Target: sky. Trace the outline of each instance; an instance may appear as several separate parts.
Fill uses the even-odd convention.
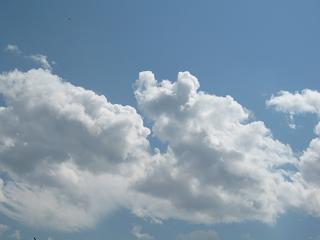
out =
[[[29,1],[5,0],[0,2],[0,239],[17,240],[36,239],[40,240],[81,239],[144,240],[283,240],[320,239],[320,44],[320,2],[313,0],[303,1],[287,0],[273,1],[235,0],[217,1],[171,0],[63,1],[33,0]]]

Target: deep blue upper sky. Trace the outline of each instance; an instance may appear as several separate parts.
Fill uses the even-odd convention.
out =
[[[287,127],[286,117],[265,107],[265,101],[280,90],[299,91],[305,88],[320,89],[320,2],[315,0],[301,1],[292,0],[268,1],[245,0],[241,1],[233,0],[218,1],[206,0],[201,1],[189,0],[156,0],[62,1],[34,0],[30,1],[3,0],[0,4],[0,48],[4,49],[8,44],[15,44],[27,54],[36,53],[46,54],[54,63],[52,71],[66,80],[104,95],[112,102],[136,106],[132,86],[141,70],[152,70],[158,79],[168,79],[175,80],[178,71],[189,71],[198,77],[203,91],[218,95],[230,95],[247,108],[253,111],[256,119],[264,121],[278,139],[291,145],[297,152],[302,151],[308,144],[313,135],[312,129],[317,120],[313,117],[305,116],[297,119],[298,128],[294,130]],[[236,239],[236,235],[250,233],[254,239],[306,239],[311,236],[320,235],[315,226],[320,224],[320,220],[295,213],[284,215],[274,227],[258,223],[246,223],[237,225],[195,226],[180,222],[170,221],[159,227],[132,216],[126,212],[122,212],[98,225],[97,230],[89,231],[84,239],[93,236],[97,239],[129,239],[131,224],[137,222],[159,239],[169,239],[189,229],[214,228],[224,240]],[[25,59],[0,51],[0,72],[17,68],[24,70],[30,69],[34,65]],[[57,239],[73,239],[71,235],[65,235],[52,232]],[[33,233],[33,229],[29,229],[12,222],[25,231],[25,235]],[[2,222],[11,222],[8,218],[2,217]],[[78,233],[74,239],[82,239]],[[122,231],[122,223],[127,228]],[[100,233],[111,237],[101,237]]]

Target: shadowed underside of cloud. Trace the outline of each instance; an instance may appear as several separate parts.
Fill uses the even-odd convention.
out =
[[[278,215],[290,208],[302,208],[314,214],[319,214],[319,183],[315,168],[309,169],[318,160],[319,138],[315,140],[300,158],[296,158],[290,147],[276,140],[261,121],[251,121],[249,111],[229,96],[221,97],[199,91],[200,84],[196,78],[187,72],[179,73],[177,82],[164,81],[158,82],[151,72],[142,72],[136,82],[135,94],[139,108],[145,117],[153,122],[152,131],[145,127],[142,118],[133,107],[110,103],[105,97],[66,82],[49,71],[41,69],[34,69],[27,72],[14,71],[0,75],[0,93],[5,101],[5,106],[0,107],[0,170],[9,176],[0,181],[0,212],[23,223],[33,226],[69,231],[92,227],[102,218],[118,208],[127,208],[137,215],[161,221],[171,218],[198,223],[235,222],[246,220],[257,220],[265,222],[274,222]],[[150,132],[168,147],[162,152],[151,147],[148,140]],[[289,164],[297,166],[298,172],[289,172],[285,167]],[[314,171],[314,177],[307,177],[309,172]],[[310,204],[303,205],[307,197]]]

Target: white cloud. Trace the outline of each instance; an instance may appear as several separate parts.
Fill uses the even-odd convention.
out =
[[[0,94],[4,97],[6,105],[0,108],[0,171],[5,172],[10,178],[0,181],[0,212],[27,225],[49,228],[65,231],[74,231],[92,227],[101,219],[119,208],[127,208],[139,216],[152,218],[155,222],[171,218],[198,223],[235,222],[246,220],[259,220],[265,222],[274,222],[279,215],[291,207],[304,207],[310,213],[320,213],[318,179],[304,179],[305,171],[292,152],[291,147],[276,140],[261,121],[251,121],[249,112],[230,96],[220,97],[199,91],[200,84],[196,78],[187,72],[180,73],[176,82],[164,81],[158,83],[151,72],[142,72],[136,84],[136,96],[139,108],[153,123],[152,133],[169,147],[162,152],[151,149],[148,139],[151,130],[143,126],[143,120],[133,107],[110,103],[105,97],[66,82],[43,68],[26,72],[15,71],[0,74]],[[301,172],[292,173],[286,170],[288,163],[298,166]],[[145,239],[151,237],[134,226],[133,233]],[[310,149],[305,151],[305,156],[317,156],[311,144]],[[310,196],[312,204],[302,206]]]
[[[266,102],[267,106],[272,107],[279,111],[293,115],[295,114],[308,113],[314,113],[320,116],[320,92],[314,90],[306,89],[299,93],[300,92],[291,93],[287,91],[280,91],[277,95],[273,96]]]
[[[22,52],[17,45],[12,44],[8,44],[4,50],[8,52],[9,52],[16,54],[21,54]]]
[[[146,139],[150,131],[143,126],[142,118],[137,114],[134,108],[110,103],[104,96],[99,96],[92,92],[62,81],[59,77],[41,69],[24,72],[15,71],[0,75],[0,91],[6,100],[7,106],[1,108],[0,115],[1,128],[0,169],[8,173],[12,180],[7,180],[5,185],[2,185],[3,204],[0,208],[1,212],[26,224],[42,227],[48,226],[60,230],[71,231],[94,226],[96,222],[108,213],[120,206],[127,206],[128,198],[127,186],[134,177],[142,173],[144,163],[147,159],[149,144]]]
[[[42,163],[53,164],[69,161],[77,164],[80,168],[98,172],[105,171],[114,172],[115,168],[120,168],[123,164],[132,162],[143,155],[149,146],[146,138],[150,131],[143,126],[142,118],[136,112],[134,108],[128,106],[114,105],[107,101],[106,97],[96,95],[95,93],[62,81],[59,77],[48,72],[38,69],[24,73],[16,71],[0,75],[0,91],[9,105],[0,111],[0,118],[2,125],[0,132],[5,144],[1,152],[2,160],[1,164],[9,170],[22,174],[34,171],[38,168],[42,171]],[[23,159],[28,158],[28,163]]]
[[[52,67],[48,60],[48,57],[44,55],[40,54],[29,55],[30,59],[31,59],[38,64],[43,68],[48,70],[51,71],[52,69]]]
[[[314,138],[310,143],[307,149],[305,150],[300,158],[300,166],[302,174],[306,180],[315,184],[319,186],[320,188],[320,138]]]
[[[132,235],[138,240],[151,240],[155,238],[152,235],[145,233],[142,231],[142,227],[140,226],[135,225],[135,227],[134,225],[131,231]]]
[[[210,231],[198,230],[190,233],[178,235],[177,240],[218,240],[219,238],[215,231],[209,230]]]
[[[267,101],[267,105],[273,108],[278,111],[290,114],[292,119],[294,115],[308,113],[316,114],[320,119],[320,92],[314,90],[306,89],[300,92],[291,93],[286,91],[282,91],[278,93],[278,95],[272,97]],[[320,179],[319,175],[320,169],[320,139],[318,136],[311,141],[308,147],[303,153],[300,157],[299,167],[300,167],[302,175],[307,181],[320,186]],[[320,130],[320,121],[314,128],[314,133],[319,136]]]
[[[0,211],[10,217],[32,227],[57,229],[63,231],[76,231],[85,228],[92,228],[103,217],[119,207],[118,205],[123,204],[121,197],[127,197],[124,194],[124,187],[121,181],[107,176],[101,177],[97,179],[95,177],[91,178],[82,177],[81,184],[74,184],[73,186],[68,182],[61,183],[61,186],[50,186],[50,183],[42,183],[41,187],[34,184],[26,184],[8,182],[6,186],[3,190],[6,197],[5,204],[1,206]],[[110,189],[114,189],[111,193]],[[109,191],[102,191],[106,189]],[[63,181],[63,179],[58,180]]]
[[[167,151],[162,154],[157,154],[150,165],[146,176],[135,184],[137,190],[152,198],[141,208],[137,209],[137,214],[146,215],[159,219],[174,218],[200,223],[229,222],[243,221],[247,219],[268,222],[274,222],[277,216],[283,212],[289,203],[282,201],[282,196],[293,183],[287,180],[288,174],[281,170],[283,164],[298,164],[290,147],[274,139],[269,129],[261,122],[250,120],[248,111],[238,103],[230,96],[222,97],[207,94],[198,90],[199,86],[198,80],[187,72],[179,73],[177,82],[163,81],[158,83],[151,72],[142,72],[136,84],[137,89],[135,93],[140,109],[154,122],[153,129],[153,134],[168,145]]]
[[[307,200],[303,202],[300,207],[315,215],[320,216],[320,174],[319,176],[320,170],[320,121],[314,128],[314,132],[317,136],[311,140],[308,146],[299,157],[299,161],[298,168],[299,172],[297,178],[300,184],[304,186],[304,190],[302,193]],[[300,92],[291,93],[286,91],[279,92],[276,96],[272,96],[266,103],[271,107],[278,111],[290,114],[290,118],[292,118],[296,115],[300,114],[309,113],[316,114],[320,119],[320,92],[314,90],[306,89]]]

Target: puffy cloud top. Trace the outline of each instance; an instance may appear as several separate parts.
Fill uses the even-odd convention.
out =
[[[74,162],[81,168],[85,168],[92,171],[101,171],[114,170],[113,166],[135,160],[141,154],[141,150],[146,151],[148,144],[146,138],[150,131],[143,126],[143,120],[133,107],[110,104],[104,96],[100,96],[95,93],[62,81],[59,77],[39,68],[25,73],[14,71],[0,76],[0,92],[4,96],[7,106],[1,109],[0,116],[2,127],[0,131],[2,139],[2,164],[21,173],[29,169],[33,169],[43,161],[55,163],[70,161]]]
[[[231,96],[221,97],[198,91],[199,83],[197,79],[188,72],[178,73],[178,80],[173,83],[167,80],[158,83],[151,72],[143,72],[136,83],[137,89],[135,93],[139,107],[154,123],[153,130],[154,135],[169,145],[165,153],[157,155],[145,177],[136,184],[136,189],[156,198],[161,199],[171,206],[172,210],[167,213],[155,213],[156,217],[164,218],[175,217],[192,221],[208,223],[213,222],[224,222],[241,221],[245,219],[258,219],[263,221],[272,222],[284,210],[281,195],[283,191],[291,185],[279,170],[283,164],[297,163],[289,146],[283,144],[273,138],[270,132],[262,122],[249,122],[249,112],[238,103]],[[156,206],[150,206],[149,212],[156,212],[151,209]]]

